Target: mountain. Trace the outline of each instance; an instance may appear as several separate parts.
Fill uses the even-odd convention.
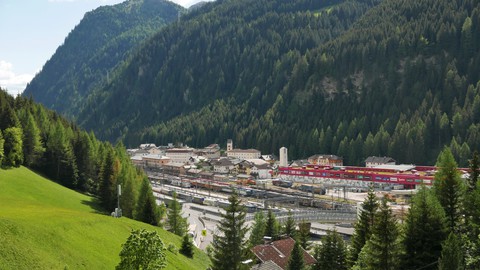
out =
[[[87,13],[81,21],[70,33],[48,62],[44,65],[42,69],[27,86],[23,94],[25,96],[32,96],[35,100],[56,111],[73,117],[82,106],[88,95],[96,88],[107,84],[110,79],[110,74],[116,67],[121,65],[129,58],[127,56],[161,28],[177,19],[179,15],[184,9],[180,6],[165,0],[130,0],[113,6],[103,6]]]
[[[280,146],[287,146],[291,158],[300,158],[316,153],[331,153],[343,156],[345,164],[360,165],[367,156],[391,156],[401,163],[433,164],[439,152],[445,145],[451,148],[460,165],[465,166],[473,151],[480,148],[480,2],[472,0],[336,0],[325,1],[299,0],[286,2],[278,0],[217,0],[189,13],[160,31],[133,54],[131,58],[113,72],[111,81],[90,95],[83,109],[77,116],[77,123],[96,132],[99,137],[111,140],[121,139],[129,147],[146,141],[161,144],[178,141],[197,146],[223,142],[232,137],[237,147],[255,147],[266,153],[277,152]]]
[[[339,0],[323,1],[301,0],[286,2],[277,0],[242,0],[238,1],[218,1],[206,4],[201,8],[182,17],[180,22],[171,25],[162,30],[134,55],[129,63],[117,71],[115,79],[95,96],[90,96],[90,101],[78,118],[78,123],[89,129],[93,129],[103,138],[116,139],[125,136],[129,138],[140,129],[170,120],[178,116],[196,112],[219,103],[233,105],[231,113],[240,106],[248,110],[237,115],[245,125],[248,117],[265,114],[274,103],[279,93],[289,78],[291,69],[300,58],[311,50],[339,36],[347,30],[369,9],[380,1],[345,1]],[[211,140],[232,137],[237,133],[233,127],[227,127],[224,133],[216,127],[201,127],[188,135],[191,129],[177,130],[185,133],[170,137],[165,140],[180,139],[190,143],[203,144]],[[207,130],[219,136],[203,136]],[[237,139],[238,145],[246,145],[247,141]],[[164,139],[150,137],[163,143]]]
[[[2,215],[0,222],[1,239],[0,252],[0,268],[5,270],[10,269],[114,269],[120,260],[119,255],[123,245],[132,230],[143,229],[150,231],[157,231],[166,248],[170,243],[180,249],[181,241],[179,237],[160,228],[126,218],[114,218],[97,212],[98,206],[95,198],[87,196],[61,186],[38,175],[24,167],[6,170],[0,169],[0,208]],[[194,258],[190,259],[182,255],[166,251],[167,269],[207,269],[209,260],[207,255],[199,250],[195,250]]]

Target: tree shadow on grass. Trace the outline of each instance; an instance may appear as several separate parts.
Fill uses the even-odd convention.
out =
[[[108,213],[101,207],[100,200],[97,198],[92,198],[89,200],[82,200],[81,203],[90,207],[93,211],[92,211],[93,213],[106,215]]]

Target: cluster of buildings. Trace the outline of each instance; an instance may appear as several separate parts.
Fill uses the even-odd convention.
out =
[[[280,148],[279,155],[279,159],[274,155],[262,155],[261,151],[254,149],[239,149],[234,147],[232,140],[227,140],[226,149],[222,149],[218,144],[212,144],[202,148],[192,148],[182,144],[177,145],[169,144],[166,146],[157,146],[154,144],[141,144],[137,149],[127,149],[132,161],[136,166],[148,169],[160,168],[166,173],[176,175],[186,175],[197,176],[208,179],[217,180],[223,180],[232,176],[237,180],[269,179],[276,176],[277,167],[300,167],[308,165],[329,166],[334,167],[343,166],[343,158],[335,155],[317,154],[309,157],[303,160],[288,161],[288,150],[284,147]],[[396,164],[394,159],[387,157],[373,157],[366,158],[366,167],[374,167],[379,165],[392,164]]]
[[[164,172],[176,175],[193,175],[208,179],[213,179],[216,175],[220,175],[216,178],[221,178],[226,175],[233,175],[240,179],[267,179],[272,177],[272,172],[277,165],[275,156],[271,155],[262,155],[260,151],[255,149],[238,149],[233,147],[233,141],[228,139],[226,151],[221,149],[218,144],[212,144],[203,148],[197,149],[182,145],[175,146],[172,144],[165,146],[157,146],[153,144],[142,144],[136,149],[127,149],[133,163],[137,166],[149,169],[157,168],[161,168]]]

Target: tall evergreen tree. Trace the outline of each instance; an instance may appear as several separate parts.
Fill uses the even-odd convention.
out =
[[[147,177],[143,177],[142,184],[140,191],[137,203],[135,214],[135,219],[150,224],[155,225],[160,225],[160,221],[164,213],[161,208],[157,206],[151,187],[150,183]]]
[[[440,169],[435,175],[434,190],[439,201],[445,211],[450,231],[457,231],[460,221],[461,223],[462,202],[461,200],[464,193],[464,186],[460,178],[459,172],[457,169],[457,164],[449,148],[445,148],[439,155],[436,166]]]
[[[229,206],[225,209],[226,213],[222,215],[223,219],[219,224],[218,228],[220,232],[218,235],[214,235],[212,244],[214,252],[212,259],[212,270],[238,270],[247,268],[242,263],[247,257],[245,236],[248,229],[245,224],[245,219],[246,213],[244,208],[240,203],[237,193],[233,192],[229,199]]]
[[[478,180],[479,180],[480,170],[480,160],[479,155],[477,151],[476,150],[473,154],[473,155],[471,160],[469,160],[469,164],[470,174],[468,178],[468,183],[467,188],[468,192],[471,192],[476,189]]]
[[[194,246],[191,238],[188,234],[184,234],[181,247],[179,251],[180,251],[180,253],[190,258],[193,258],[194,252]]]
[[[252,247],[263,243],[263,238],[265,234],[266,222],[265,217],[262,211],[259,211],[255,213],[253,226],[252,224],[251,229],[249,240],[249,246]]]
[[[4,130],[4,151],[5,155],[4,162],[5,166],[9,166],[18,167],[22,164],[23,160],[23,153],[22,149],[23,145],[22,136],[22,129],[17,127],[11,127]]]
[[[448,237],[442,245],[442,249],[441,256],[438,269],[441,270],[453,270],[464,269],[464,257],[461,239],[458,235],[451,231]]]
[[[4,140],[3,135],[1,129],[0,132],[0,168],[1,168],[3,163],[2,163],[4,159]]]
[[[269,209],[267,215],[266,225],[265,232],[265,236],[272,237],[273,241],[274,240],[278,239],[279,233],[279,224],[277,220],[275,215],[271,209]]]
[[[182,217],[182,208],[180,204],[177,199],[177,195],[175,191],[173,194],[173,199],[171,203],[169,204],[167,212],[168,223],[169,227],[169,231],[172,232],[177,235],[182,236],[187,232],[188,223],[186,218]]]
[[[298,224],[298,232],[296,232],[296,238],[297,242],[299,242],[301,247],[306,250],[309,250],[310,248],[310,233],[311,223],[308,223],[303,221]]]
[[[316,245],[314,251],[314,257],[317,261],[313,266],[312,270],[321,270],[325,269],[338,270],[345,270],[348,268],[346,258],[347,250],[344,241],[340,235],[335,231],[328,231],[326,236],[321,240],[321,245]]]
[[[378,202],[374,192],[373,186],[370,186],[367,197],[362,204],[362,209],[359,218],[355,224],[355,229],[351,241],[351,245],[349,250],[348,259],[351,266],[357,261],[358,255],[361,251],[363,247],[370,237],[372,232],[374,222],[375,214],[378,208]]]
[[[112,148],[108,148],[103,164],[100,177],[101,181],[99,193],[100,195],[100,199],[105,210],[109,211],[113,211],[116,206],[117,194],[117,178],[119,169],[116,161],[114,152]]]
[[[305,269],[305,265],[303,253],[304,252],[299,242],[295,240],[295,243],[290,255],[289,260],[288,258],[287,270],[303,270]]]
[[[412,202],[406,218],[404,229],[404,235],[402,243],[404,252],[401,261],[401,269],[437,269],[437,263],[441,253],[442,248],[441,244],[446,237],[446,224],[445,213],[436,196],[429,190],[423,186],[412,199]]]
[[[22,124],[23,126],[23,148],[24,162],[26,166],[38,165],[36,164],[42,156],[45,151],[45,149],[42,145],[40,134],[40,131],[37,126],[33,117],[30,113],[26,114],[25,119]]]
[[[295,238],[296,230],[296,224],[292,214],[291,210],[289,210],[287,219],[283,227],[283,233],[288,236],[294,238]]]
[[[384,197],[381,201],[378,211],[375,216],[375,222],[372,230],[372,234],[369,240],[370,244],[370,249],[366,255],[369,259],[366,261],[368,269],[396,270],[399,266],[401,246],[398,240],[399,232],[395,218],[393,215],[391,210],[387,203],[387,199]]]

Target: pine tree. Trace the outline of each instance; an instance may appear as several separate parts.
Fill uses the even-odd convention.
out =
[[[256,212],[254,218],[254,222],[251,228],[251,231],[249,239],[249,246],[252,247],[263,243],[263,238],[265,234],[266,222],[264,215],[262,211],[258,211],[260,212]]]
[[[369,258],[367,261],[367,267],[372,269],[395,270],[399,267],[400,245],[398,240],[399,232],[395,218],[393,215],[391,210],[387,204],[387,199],[384,197],[381,202],[379,209],[375,216],[375,222],[372,230],[372,234],[369,240],[370,244],[369,254],[365,255]]]
[[[289,258],[286,270],[304,270],[305,266],[303,251],[299,242],[295,240],[295,243]]]
[[[288,236],[294,238],[295,238],[296,228],[295,230],[296,225],[295,221],[293,218],[293,216],[291,210],[289,210],[287,219],[283,227],[283,233]]]
[[[309,243],[310,237],[310,233],[311,223],[304,222],[300,222],[298,225],[299,229],[298,228],[298,232],[296,232],[296,238],[297,242],[299,242],[301,247],[306,250],[309,250],[310,248],[310,241]]]
[[[265,236],[271,237],[274,240],[278,239],[279,233],[279,224],[277,220],[276,219],[275,215],[270,208],[268,211],[266,225],[265,232]]]
[[[417,269],[423,267],[422,269],[436,269],[438,260],[442,249],[441,244],[446,237],[446,224],[445,213],[438,200],[432,192],[423,186],[412,199],[412,203],[406,218],[404,229],[404,235],[402,243],[403,247],[403,255],[401,261],[401,269]]]
[[[344,241],[340,235],[335,231],[328,231],[326,237],[322,238],[321,245],[316,245],[314,251],[314,257],[317,261],[313,266],[312,270],[321,270],[325,269],[338,270],[347,270],[346,251],[347,253],[346,247]]]
[[[135,213],[135,219],[149,224],[155,225],[160,225],[160,221],[164,213],[161,208],[158,207],[155,201],[151,187],[150,183],[147,177],[144,177],[142,183]]]
[[[351,243],[348,256],[349,264],[352,265],[357,261],[358,255],[361,251],[363,247],[370,237],[373,227],[375,214],[378,207],[378,202],[373,189],[373,186],[370,186],[367,197],[362,204],[362,208],[361,213],[359,218],[355,224],[355,228],[354,233],[352,236]]]
[[[222,215],[223,219],[219,224],[218,228],[220,232],[218,235],[214,235],[212,244],[214,251],[212,262],[212,270],[238,270],[247,268],[242,263],[246,258],[246,242],[244,239],[248,229],[245,224],[245,219],[246,213],[244,208],[240,203],[237,193],[233,192],[229,199],[229,206],[225,209],[226,213]]]
[[[117,193],[116,194],[117,187],[116,183],[117,185],[118,168],[116,168],[116,162],[114,152],[110,147],[107,151],[103,164],[100,175],[100,182],[101,180],[99,193],[100,195],[100,199],[105,210],[109,211],[113,211],[116,205]]]
[[[461,209],[462,205],[461,199],[464,193],[464,187],[457,169],[457,165],[449,148],[445,148],[440,154],[437,161],[438,172],[435,175],[434,189],[437,197],[445,211],[450,231],[456,231],[461,221]]]
[[[172,232],[177,235],[182,236],[186,233],[188,225],[187,219],[183,217],[182,216],[181,208],[182,208],[177,199],[177,195],[175,191],[173,194],[173,199],[169,206],[168,207],[167,215],[169,228],[169,231]]]
[[[17,127],[11,127],[4,130],[4,150],[5,156],[3,164],[8,167],[12,166],[14,167],[18,167],[22,164],[23,160],[23,153],[22,148],[23,144],[22,137],[22,129]]]
[[[464,262],[464,257],[461,239],[452,231],[442,245],[442,249],[441,256],[438,269],[441,270],[451,270],[464,269],[463,260]]]
[[[2,163],[4,159],[4,140],[1,129],[0,132],[0,168],[1,168],[3,163]]]
[[[37,126],[33,117],[30,113],[27,113],[26,119],[24,124],[23,122],[23,148],[24,162],[26,166],[33,166],[38,165],[37,163],[42,156],[46,149],[42,145],[40,135],[40,131]]]
[[[480,170],[480,162],[479,155],[477,151],[476,150],[473,154],[472,158],[469,162],[470,176],[469,174],[467,189],[468,192],[471,192],[476,189],[478,180],[479,180]]]
[[[181,248],[179,251],[182,254],[190,258],[193,258],[194,253],[194,249],[193,244],[191,237],[187,234],[186,233],[183,237]]]

